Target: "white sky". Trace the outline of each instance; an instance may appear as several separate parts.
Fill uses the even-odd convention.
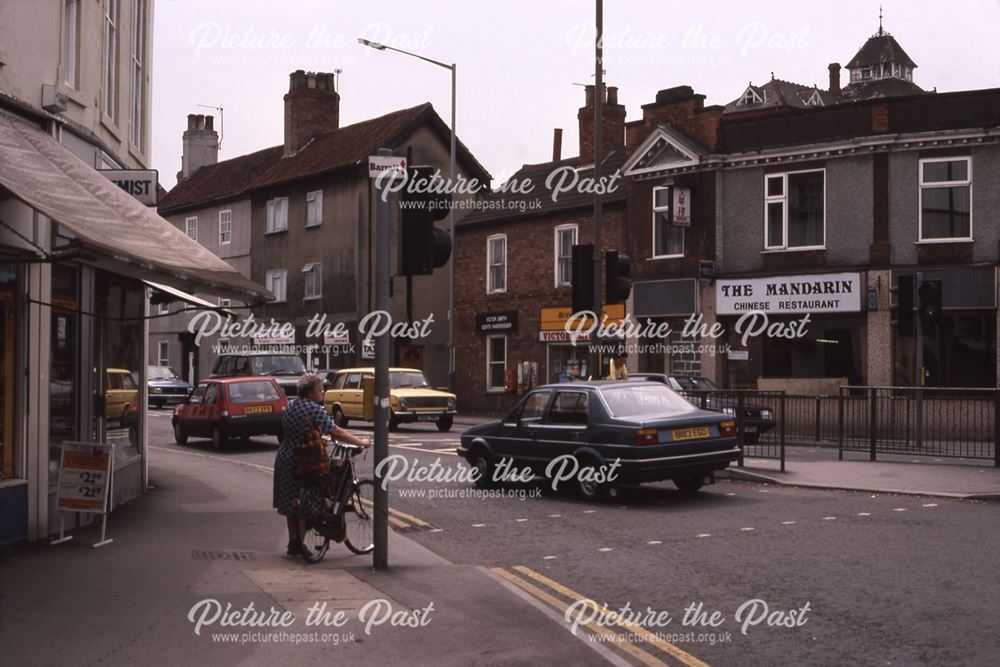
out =
[[[153,167],[159,169],[161,185],[171,188],[180,165],[181,139],[188,113],[216,113],[197,104],[225,107],[225,132],[220,161],[283,142],[283,97],[291,70],[344,71],[340,77],[341,126],[428,101],[448,123],[450,103],[450,72],[397,53],[373,51],[356,43],[361,36],[458,65],[458,135],[498,181],[523,164],[550,160],[553,127],[564,128],[563,157],[578,154],[577,112],[583,101],[583,90],[572,84],[592,82],[594,0],[509,0],[505,2],[424,0],[156,0],[152,94]],[[618,87],[630,121],[641,117],[641,105],[654,101],[657,90],[685,83],[706,96],[706,104],[724,104],[738,97],[750,80],[761,84],[771,76],[826,88],[829,62],[846,63],[878,26],[878,0],[720,0],[701,2],[670,0],[605,0],[605,82]],[[1000,87],[1000,0],[885,0],[885,26],[918,65],[914,79],[922,88],[943,91]]]

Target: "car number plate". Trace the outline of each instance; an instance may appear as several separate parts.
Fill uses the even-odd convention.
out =
[[[709,429],[706,427],[698,427],[694,428],[678,429],[672,431],[672,440],[678,441],[705,438],[709,437]]]
[[[420,421],[438,421],[439,416],[435,414],[421,414],[416,418]]]
[[[757,426],[753,425],[748,425],[744,427],[744,431],[747,433],[756,433],[758,429],[757,430]]]
[[[245,414],[252,414],[269,413],[273,411],[272,406],[268,405],[263,405],[261,406],[249,406],[244,409]]]

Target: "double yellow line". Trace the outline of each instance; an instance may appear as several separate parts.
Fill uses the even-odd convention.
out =
[[[390,507],[389,512],[388,521],[393,528],[404,529],[415,528],[425,530],[432,528],[430,524],[423,520],[415,516],[400,511]],[[361,499],[362,504],[374,514],[374,508],[371,502],[365,499]]]
[[[491,572],[512,584],[533,597],[554,609],[565,618],[565,614],[573,603],[585,602],[598,610],[602,616],[612,613],[606,606],[597,604],[590,599],[547,577],[525,566],[519,565],[512,567],[513,572],[501,567],[490,568]],[[621,628],[640,638],[647,644],[654,646],[684,665],[691,667],[708,667],[708,665],[674,645],[665,641],[642,626],[622,621],[614,623],[615,627]],[[618,649],[637,660],[642,664],[652,666],[664,666],[668,664],[620,636],[616,632],[593,621],[580,624],[592,632],[609,640],[601,643]],[[551,592],[556,593],[564,599],[558,597]],[[544,590],[538,584],[548,589]],[[568,604],[565,599],[571,600]]]

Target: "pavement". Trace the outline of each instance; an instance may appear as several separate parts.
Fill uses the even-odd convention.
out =
[[[255,665],[294,664],[390,664],[441,665],[624,664],[600,645],[574,636],[560,617],[484,567],[452,564],[405,536],[390,531],[390,570],[373,571],[370,556],[354,556],[336,543],[321,563],[312,566],[285,554],[285,523],[271,508],[271,475],[259,466],[239,465],[213,457],[156,449],[150,452],[151,489],[145,496],[113,512],[107,525],[112,544],[94,549],[99,532],[95,526],[76,530],[73,541],[59,545],[37,544],[0,555],[0,638],[5,664],[58,665],[178,665],[225,664]],[[324,625],[306,624],[312,609],[314,622],[325,611]]]
[[[878,462],[869,461],[867,453],[845,452],[845,461],[837,460],[837,448],[829,447],[788,445],[786,449],[786,470],[781,472],[778,460],[746,458],[743,468],[733,466],[718,475],[723,478],[810,488],[981,500],[1000,500],[1000,468],[993,467],[991,461],[979,460],[883,455]],[[459,414],[454,421],[460,428],[495,421],[493,417]]]

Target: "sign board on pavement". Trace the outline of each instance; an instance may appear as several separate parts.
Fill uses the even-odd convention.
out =
[[[59,482],[57,492],[57,508],[61,510],[94,513],[105,513],[111,485],[113,451],[111,445],[93,443],[67,442],[62,445],[60,463]]]

